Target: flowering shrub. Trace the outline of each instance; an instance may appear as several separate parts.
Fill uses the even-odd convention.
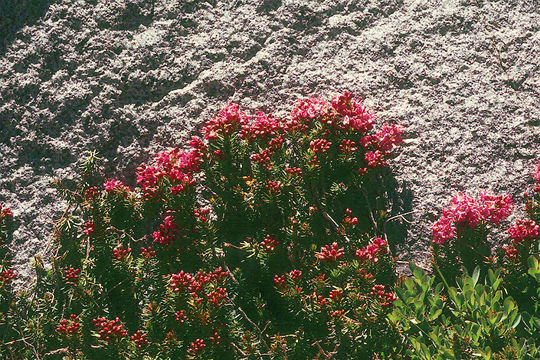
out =
[[[260,112],[250,115],[234,103],[225,107],[203,127],[201,137],[193,136],[188,147],[161,151],[152,162],[136,168],[136,188],[117,178],[100,178],[99,159],[94,152],[82,163],[80,181],[72,188],[56,182],[61,195],[70,203],[70,210],[58,221],[54,239],[57,250],[49,268],[38,258],[35,262],[37,280],[33,297],[21,301],[17,309],[30,351],[37,357],[46,356],[84,359],[150,358],[155,359],[200,358],[328,358],[354,355],[364,358],[399,352],[399,340],[396,329],[385,319],[395,301],[393,263],[380,214],[388,211],[380,181],[404,130],[396,124],[376,124],[374,115],[348,92],[328,101],[315,98],[298,101],[287,120]],[[2,351],[16,353],[9,340]]]
[[[492,289],[484,289],[464,278],[459,292],[450,286],[437,285],[417,275],[396,287],[393,258],[389,245],[394,240],[382,231],[389,208],[381,182],[404,129],[396,124],[376,124],[374,115],[348,92],[328,101],[315,98],[298,101],[287,120],[260,112],[252,116],[231,103],[203,126],[201,136],[192,137],[187,147],[166,150],[136,169],[136,187],[128,180],[100,176],[99,158],[94,152],[82,163],[79,181],[69,188],[58,180],[55,185],[70,206],[57,222],[53,239],[54,255],[46,266],[40,257],[33,259],[37,277],[32,291],[13,294],[9,285],[15,275],[9,264],[10,211],[0,208],[0,285],[0,357],[17,359],[34,358],[69,359],[332,359],[414,359],[419,350],[429,355],[447,355],[448,346],[464,346],[463,358],[477,348],[495,356],[514,350],[515,330],[534,338],[538,318],[534,309],[520,313],[521,301],[501,298],[501,279],[487,271]],[[433,227],[437,268],[483,263],[485,253],[470,255],[465,249],[485,247],[488,224],[498,225],[512,210],[511,198],[480,193],[477,199],[459,194]],[[521,245],[537,241],[538,194],[526,204],[532,222],[525,220],[513,225],[502,266],[523,257]],[[527,268],[516,266],[516,274],[529,276],[528,285],[532,292],[540,275],[538,261],[527,259]],[[425,331],[437,331],[441,342],[413,332],[419,318]],[[485,340],[491,345],[510,340],[513,345],[490,351],[475,345]],[[530,340],[514,354],[533,354],[534,344]],[[475,342],[457,337],[464,330],[474,330]],[[510,279],[511,271],[504,271],[502,279]],[[438,307],[433,310],[424,306],[427,302]],[[494,310],[487,310],[487,297]]]
[[[476,266],[484,267],[485,263],[491,260],[491,247],[487,240],[488,224],[496,225],[510,215],[513,209],[513,200],[509,195],[503,196],[497,196],[481,191],[476,198],[463,194],[458,194],[452,198],[449,207],[443,210],[441,217],[432,225],[432,245],[435,265],[451,279],[460,274],[460,265],[471,271]]]

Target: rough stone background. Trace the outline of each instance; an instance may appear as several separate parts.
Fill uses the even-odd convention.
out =
[[[532,183],[531,170],[540,153],[540,5],[539,1],[426,0],[231,0],[227,1],[145,0],[0,0],[0,202],[11,206],[19,222],[13,242],[17,265],[27,281],[30,277],[28,259],[43,249],[50,236],[53,220],[60,215],[65,205],[57,200],[50,180],[71,177],[82,154],[96,148],[107,160],[108,173],[133,183],[133,169],[161,148],[182,145],[204,120],[214,115],[220,107],[234,100],[249,109],[262,109],[284,117],[296,99],[314,95],[329,97],[336,91],[349,90],[361,97],[385,121],[398,121],[407,127],[406,142],[392,165],[400,188],[411,191],[414,213],[406,218],[411,222],[405,241],[396,247],[401,258],[425,260],[431,221],[457,191],[485,189],[517,196]]]

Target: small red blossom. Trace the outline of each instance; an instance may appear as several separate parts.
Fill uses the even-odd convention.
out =
[[[199,220],[198,221],[206,223],[209,219],[208,217],[210,212],[210,208],[200,207],[199,209],[195,209],[194,212],[195,217]]]
[[[505,255],[510,259],[515,259],[517,256],[517,249],[512,245],[510,245],[506,246],[506,245],[501,248],[504,250],[505,250]]]
[[[290,168],[288,167],[284,170],[292,176],[301,176],[302,174],[302,170],[300,168],[294,167]]]
[[[383,307],[387,307],[391,305],[396,299],[396,297],[393,293],[385,292],[385,286],[383,285],[374,285],[370,293],[370,295],[375,296],[379,301]]]
[[[214,304],[215,306],[219,306],[222,299],[225,299],[227,296],[226,290],[227,289],[218,287],[216,290],[211,292],[207,294],[207,297],[210,303]]]
[[[158,242],[163,245],[167,246],[173,243],[177,236],[179,231],[179,227],[175,220],[173,211],[167,211],[166,215],[163,221],[163,224],[160,225],[160,230],[155,232],[152,234],[154,242]]]
[[[110,179],[104,183],[104,189],[109,193],[116,192],[114,191],[122,192],[126,192],[130,189],[126,186],[120,181],[116,179]]]
[[[343,310],[337,310],[335,311],[330,315],[334,318],[340,318],[344,316],[345,311]]]
[[[79,278],[80,269],[69,268],[64,271],[65,273],[66,282],[71,284],[75,284],[78,282]]]
[[[147,338],[147,334],[142,333],[141,330],[137,330],[137,331],[133,336],[132,334],[131,338],[134,342],[136,346],[136,347],[140,349],[149,345],[149,341],[145,338]]]
[[[320,252],[316,254],[316,257],[320,260],[327,262],[334,262],[343,257],[344,253],[344,249],[343,248],[339,248],[339,245],[335,242],[331,245],[327,245],[323,247],[322,247]]]
[[[360,262],[369,261],[373,261],[371,262],[377,263],[379,259],[378,256],[383,255],[388,253],[388,242],[379,237],[374,239],[373,242],[366,247],[362,249],[356,251],[356,256]]]
[[[276,238],[274,238],[269,235],[266,236],[266,237],[260,244],[262,251],[269,253],[274,252],[279,244],[280,243],[274,239]]]
[[[365,153],[365,161],[367,162],[368,166],[374,168],[378,168],[385,167],[387,164],[385,160],[385,153],[378,150],[374,151],[369,151]]]
[[[315,139],[310,142],[310,147],[315,153],[320,154],[325,153],[329,150],[332,143],[328,141],[325,139]]]
[[[153,249],[152,251],[152,247],[148,247],[148,248],[141,247],[141,253],[143,258],[147,260],[150,259],[155,256],[156,253]]]
[[[302,271],[298,270],[294,270],[290,272],[289,273],[289,278],[294,281],[295,281],[301,277],[302,275]]]
[[[99,339],[107,342],[118,339],[128,336],[127,331],[123,327],[118,317],[113,320],[109,320],[103,317],[99,317],[101,318],[93,319],[94,326],[98,329],[99,336],[100,335]]]
[[[204,352],[204,350],[206,346],[203,339],[196,339],[195,341],[190,343],[190,348],[188,349],[188,353],[193,356],[196,356]]]
[[[0,273],[0,288],[1,288],[5,285],[9,284],[13,278],[14,279],[16,276],[16,274],[13,269],[8,269],[1,272]]]
[[[239,110],[239,105],[235,104],[230,104],[222,109],[217,116],[207,122],[202,131],[205,139],[211,141],[215,139],[219,136],[226,136],[231,134],[235,131],[239,131],[243,127],[247,126],[250,118],[247,114]]]
[[[91,236],[91,235],[95,230],[95,226],[93,222],[92,221],[88,221],[84,224],[83,229],[83,233],[87,236]]]
[[[343,293],[343,291],[339,290],[332,290],[329,295],[329,298],[335,301],[338,301],[341,297]]]
[[[286,280],[285,275],[280,276],[276,275],[274,275],[274,282],[275,286],[282,289],[283,288],[286,286]]]
[[[265,186],[268,192],[272,195],[277,195],[281,193],[281,182],[279,181],[268,181],[267,185]]]
[[[57,332],[64,335],[74,335],[79,333],[80,329],[80,324],[78,321],[78,316],[73,314],[71,315],[70,316],[70,320],[66,319],[61,319],[57,328]]]
[[[9,218],[13,217],[13,215],[11,209],[7,207],[2,207],[0,204],[0,219],[5,218]]]
[[[184,310],[179,310],[181,311],[177,311],[175,315],[176,315],[176,321],[181,322],[179,323],[184,323],[187,318],[185,314],[184,315]]]
[[[350,140],[343,139],[341,145],[339,146],[340,152],[347,154],[356,152],[357,150],[356,144],[354,141]]]
[[[99,191],[98,187],[94,186],[89,188],[85,191],[85,196],[84,194],[85,200],[89,201],[95,198],[99,193]]]
[[[217,331],[215,332],[214,332],[213,336],[210,337],[210,339],[214,344],[215,345],[219,345],[220,343],[221,338],[218,333]]]
[[[129,255],[131,251],[131,248],[125,249],[124,249],[123,245],[119,245],[117,248],[113,249],[113,256],[116,260],[121,261]]]

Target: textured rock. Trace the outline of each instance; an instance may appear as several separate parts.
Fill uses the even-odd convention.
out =
[[[453,192],[485,189],[517,195],[531,182],[532,165],[540,156],[540,14],[537,0],[499,1],[328,0],[175,1],[151,0],[53,0],[9,2],[0,14],[0,57],[0,202],[10,205],[19,221],[13,244],[19,269],[29,276],[27,261],[48,242],[53,222],[66,206],[57,200],[50,183],[53,178],[72,178],[81,154],[96,148],[107,160],[107,172],[133,184],[133,169],[163,147],[182,145],[201,123],[229,101],[239,102],[246,108],[271,111],[283,117],[297,98],[314,95],[329,97],[336,91],[349,90],[362,98],[384,121],[397,121],[407,126],[406,141],[393,165],[400,188],[411,191],[414,214],[407,217],[411,224],[405,242],[396,245],[402,259],[425,259],[431,220],[448,203]]]

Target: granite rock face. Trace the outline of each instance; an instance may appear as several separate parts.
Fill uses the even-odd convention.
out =
[[[407,215],[408,229],[405,240],[394,246],[401,259],[426,261],[431,221],[457,191],[476,193],[480,188],[514,195],[519,203],[519,194],[532,182],[531,171],[540,154],[540,4],[535,0],[510,1],[420,0],[200,0],[72,0],[26,1],[3,0],[0,16],[0,202],[10,206],[19,222],[13,241],[17,266],[25,281],[31,277],[29,259],[47,246],[53,224],[64,208],[49,183],[56,178],[72,179],[81,156],[95,148],[106,160],[107,174],[134,184],[134,168],[165,147],[181,146],[210,117],[229,102],[238,102],[246,109],[269,111],[285,117],[296,99],[308,96],[330,97],[337,91],[350,90],[378,114],[380,120],[403,123],[407,129],[404,144],[392,164],[398,187],[410,195],[410,206],[416,212]]]

